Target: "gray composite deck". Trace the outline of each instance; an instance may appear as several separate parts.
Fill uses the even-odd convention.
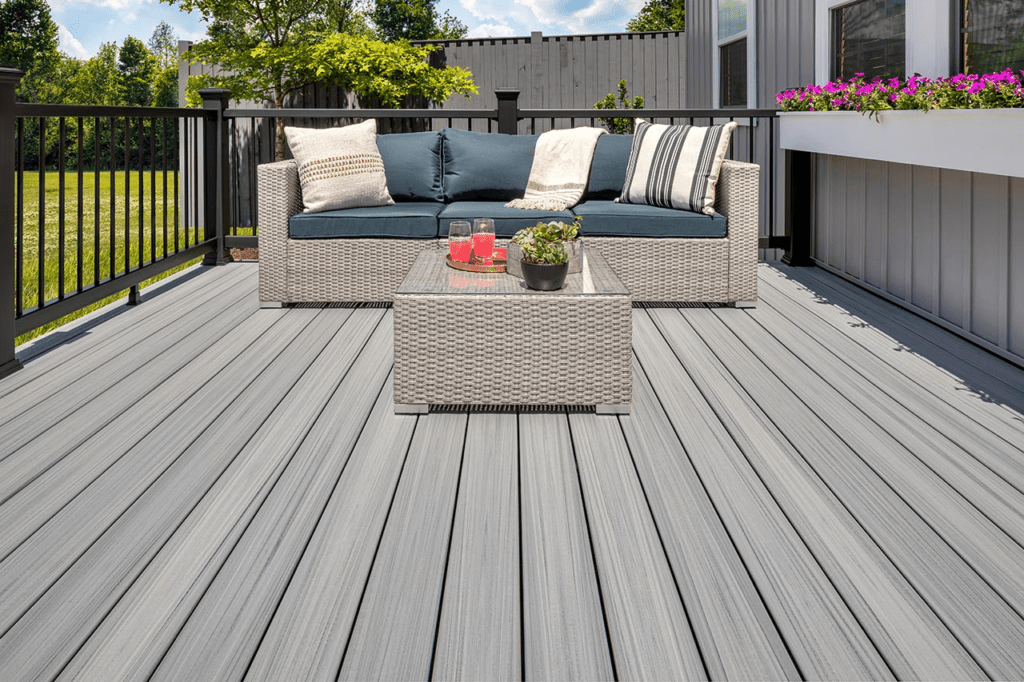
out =
[[[111,307],[20,350],[26,368],[0,383],[0,679],[298,680],[303,679],[759,679],[1024,679],[1024,371],[820,270],[761,265],[758,309],[634,309],[635,395],[632,415],[472,413],[392,414],[392,311],[381,308],[258,309],[254,264],[194,270],[155,288],[138,308]]]

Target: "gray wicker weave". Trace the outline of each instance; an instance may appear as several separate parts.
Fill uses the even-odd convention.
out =
[[[288,237],[288,219],[303,208],[295,161],[285,161],[258,166],[258,180],[261,302],[390,302],[416,256],[424,249],[434,249],[445,240],[359,239],[296,240]],[[637,301],[756,303],[757,297],[759,166],[726,160],[717,187],[716,209],[730,220],[728,237],[717,239],[663,239],[586,237],[587,243],[601,252]]]
[[[570,275],[561,291],[537,292],[526,289],[522,281],[509,275],[464,273],[445,266],[443,251],[421,252],[394,297],[394,392],[397,411],[425,411],[428,405],[597,405],[602,412],[627,413],[632,399],[632,306],[629,293],[599,253],[588,248],[582,274]]]

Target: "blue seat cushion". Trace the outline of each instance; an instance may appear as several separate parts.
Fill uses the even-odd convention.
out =
[[[378,135],[376,139],[383,162],[389,193],[396,202],[443,202],[441,148],[441,132],[429,132],[388,134]]]
[[[548,222],[559,220],[570,223],[575,219],[571,211],[547,211],[506,208],[501,201],[461,201],[447,205],[439,216],[439,236],[448,237],[449,223],[454,220],[465,220],[471,222],[476,218],[494,218],[496,236],[501,237],[512,237],[518,230],[535,225],[539,221]]]
[[[599,136],[592,163],[585,200],[610,200],[620,197],[632,148],[633,135],[624,135],[607,134]]]
[[[443,132],[443,173],[444,201],[448,203],[455,201],[507,201],[524,196],[533,160],[537,136],[474,132],[445,128]]]
[[[294,239],[372,238],[433,239],[437,237],[437,217],[444,205],[436,202],[402,202],[387,206],[363,207],[328,211],[312,214],[301,213],[291,217],[289,221],[289,234]]]
[[[725,237],[727,233],[727,219],[718,213],[713,216],[681,210],[636,204],[622,204],[607,200],[589,200],[579,204],[572,209],[575,214],[582,217],[581,233],[585,236],[611,236],[717,238]]]

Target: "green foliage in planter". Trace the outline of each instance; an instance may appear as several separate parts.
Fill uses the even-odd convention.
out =
[[[518,231],[512,238],[512,242],[517,244],[522,248],[524,261],[534,263],[559,264],[568,262],[569,256],[562,242],[571,241],[580,238],[579,233],[583,218],[577,216],[573,223],[569,224],[559,221],[547,223],[540,222],[535,226]]]
[[[521,245],[523,252],[523,261],[538,264],[562,264],[568,262],[569,256],[562,242],[550,242],[538,240]]]

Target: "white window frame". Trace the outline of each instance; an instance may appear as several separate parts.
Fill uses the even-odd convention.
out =
[[[718,36],[718,0],[714,1],[712,15],[712,34],[715,46],[712,57],[713,109],[721,109],[720,76],[720,51],[721,47],[745,38],[747,42],[747,109],[757,109],[757,41],[755,0],[746,0],[747,14],[747,30],[720,40]]]
[[[950,76],[953,62],[954,22],[958,0],[906,0],[906,74],[911,75],[917,73],[930,78]],[[830,23],[832,9],[857,2],[859,0],[815,0],[815,80],[818,85],[823,85],[829,81],[831,60]]]

